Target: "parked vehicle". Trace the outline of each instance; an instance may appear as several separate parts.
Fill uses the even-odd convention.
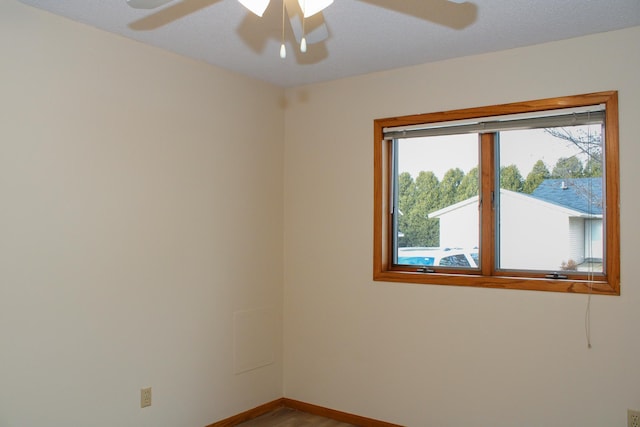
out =
[[[420,247],[409,247],[407,248],[398,248],[397,265],[435,266],[460,267],[477,268],[479,263],[478,249],[446,248]]]

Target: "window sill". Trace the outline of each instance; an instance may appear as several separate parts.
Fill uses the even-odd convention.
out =
[[[374,272],[373,281],[398,282],[415,284],[460,286],[505,289],[512,289],[585,294],[620,295],[619,287],[610,285],[606,280],[587,281],[566,279],[556,279],[504,276],[482,276],[471,274],[449,274],[437,272],[427,273],[412,271],[405,271],[388,270]]]

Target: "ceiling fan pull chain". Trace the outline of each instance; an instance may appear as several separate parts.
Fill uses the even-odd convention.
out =
[[[304,54],[307,50],[307,44],[305,34],[305,24],[306,4],[306,0],[303,0],[302,3],[302,36],[300,46],[300,51]]]
[[[282,0],[282,34],[281,38],[280,57],[283,59],[287,58],[286,57],[285,36],[285,6],[286,0]]]

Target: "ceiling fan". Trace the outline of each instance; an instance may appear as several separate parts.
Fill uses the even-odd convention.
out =
[[[321,12],[331,5],[334,0],[282,0],[282,27],[280,57],[284,59],[287,54],[285,44],[285,24],[287,15],[292,31],[302,53],[306,52],[307,45],[325,41],[330,35]],[[424,18],[425,0],[413,0],[408,2],[395,0],[360,0],[373,5]],[[171,3],[180,5],[190,0],[125,0],[129,6],[136,9],[155,9]],[[258,17],[262,17],[271,2],[270,0],[237,0],[241,4]],[[471,5],[467,0],[431,0],[432,3],[448,4],[455,3],[468,3],[467,7]],[[202,2],[204,6],[215,3],[220,0],[213,0],[209,2]],[[460,27],[464,27],[470,23],[465,20]]]
[[[138,9],[152,9],[160,7],[175,0],[125,0],[130,7]],[[259,16],[262,16],[269,4],[271,0],[238,0],[241,4],[254,13]],[[330,5],[334,0],[306,0],[304,3],[300,0],[301,7],[307,7],[308,13],[308,17],[322,10]]]
[[[323,21],[320,25],[314,25],[311,31],[307,35],[305,32],[305,20],[310,17],[320,12],[332,4],[334,0],[298,0],[297,4],[301,13],[301,26],[295,18],[298,14],[298,10],[292,7],[295,3],[292,1],[283,0],[282,5],[283,18],[282,35],[282,41],[280,51],[280,58],[286,58],[286,50],[284,36],[284,25],[286,12],[288,12],[290,23],[296,39],[300,45],[300,51],[304,53],[307,49],[307,43],[315,43],[325,40],[328,36],[328,31]],[[257,16],[262,17],[271,0],[238,0],[241,4]],[[175,0],[125,0],[130,7],[138,9],[154,9],[169,3]]]

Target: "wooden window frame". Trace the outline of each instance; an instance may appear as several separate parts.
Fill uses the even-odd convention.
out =
[[[620,295],[619,193],[618,91],[607,91],[594,93],[432,113],[412,115],[374,120],[374,227],[373,280],[378,281],[479,287],[613,295]],[[411,126],[471,119],[581,107],[605,104],[604,182],[605,186],[605,212],[604,231],[606,238],[604,272],[593,277],[573,275],[568,279],[552,279],[545,277],[545,272],[515,273],[495,270],[495,222],[491,203],[482,203],[480,229],[481,258],[478,270],[436,269],[432,272],[418,272],[416,268],[393,264],[393,232],[390,190],[392,186],[392,142],[384,138],[384,128]],[[480,163],[480,198],[488,201],[494,188],[495,171],[485,165],[493,164],[494,153],[493,134],[483,134],[480,139],[481,156]]]

